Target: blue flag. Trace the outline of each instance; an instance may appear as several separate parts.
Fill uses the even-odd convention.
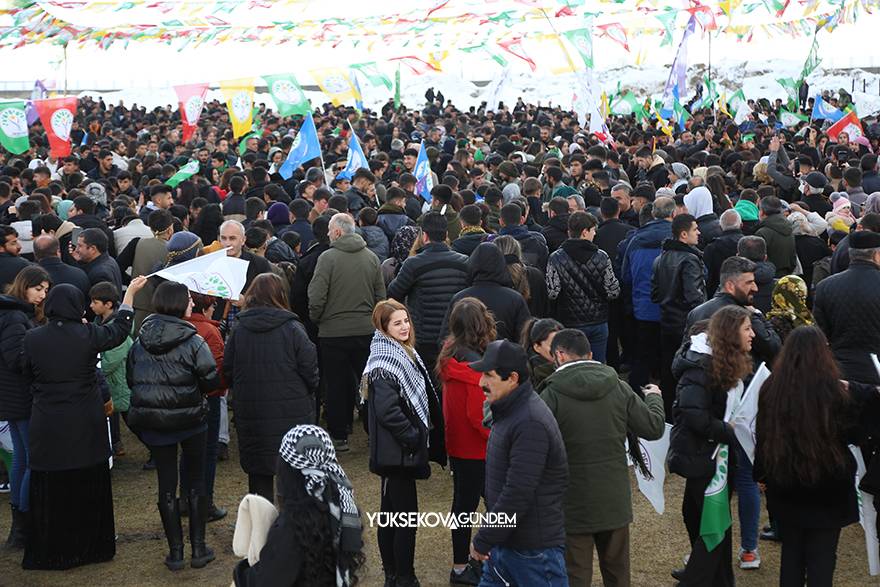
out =
[[[812,119],[816,120],[823,119],[831,120],[832,122],[836,122],[843,118],[845,114],[844,112],[832,106],[828,103],[824,101],[820,95],[817,95],[814,103],[814,107],[812,113]]]
[[[665,118],[670,118],[674,115],[673,94],[677,91],[677,96],[679,97],[686,92],[687,70],[687,63],[688,59],[687,52],[689,38],[695,30],[696,20],[693,14],[687,24],[677,51],[664,89],[660,114]]]
[[[321,156],[320,143],[311,112],[308,112],[302,126],[299,132],[296,136],[287,158],[279,169],[279,173],[285,180],[290,178],[296,169],[306,162]]]
[[[433,179],[423,140],[422,140],[420,147],[414,170],[414,175],[417,181],[416,188],[416,193],[422,196],[427,202],[431,202],[431,191],[433,187]]]
[[[346,167],[336,175],[336,179],[351,179],[356,171],[361,168],[369,168],[368,160],[364,154],[356,134],[352,132],[349,144]]]

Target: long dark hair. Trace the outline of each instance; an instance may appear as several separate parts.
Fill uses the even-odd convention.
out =
[[[27,290],[43,283],[51,284],[51,280],[46,270],[37,265],[29,265],[21,270],[16,276],[12,283],[7,288],[7,294],[20,300],[27,303]],[[45,323],[44,308],[45,299],[44,302],[34,306],[34,319],[36,323],[41,324]]]
[[[740,347],[739,331],[744,321],[752,319],[749,310],[735,305],[730,305],[722,308],[712,316],[708,324],[707,334],[709,345],[712,350],[712,357],[709,369],[709,377],[713,390],[726,392],[751,372],[753,365],[749,351]]]
[[[476,298],[466,297],[457,302],[450,313],[449,324],[449,334],[439,354],[436,362],[435,371],[439,376],[446,361],[461,351],[468,350],[483,354],[489,343],[495,340],[496,336],[495,320],[483,302]]]
[[[850,397],[841,384],[839,370],[822,331],[814,326],[800,326],[790,333],[775,361],[772,373],[760,390],[756,428],[761,449],[759,453],[761,463],[769,478],[808,485],[816,484],[824,475],[839,473],[846,463],[841,431],[841,414],[845,412]]]
[[[507,269],[513,283],[513,288],[519,292],[527,302],[530,300],[531,294],[527,274],[527,270],[522,258],[522,251],[520,243],[512,237],[508,235],[503,235],[495,238],[493,242],[501,251],[504,255]]]

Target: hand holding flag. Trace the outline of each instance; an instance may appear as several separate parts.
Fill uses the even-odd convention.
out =
[[[337,179],[351,179],[356,171],[361,168],[369,168],[368,160],[364,154],[356,134],[352,131],[348,151],[346,167],[336,175]]]
[[[296,169],[306,162],[321,156],[320,142],[311,112],[308,112],[292,146],[287,158],[279,169],[279,173],[285,180],[290,178]]]

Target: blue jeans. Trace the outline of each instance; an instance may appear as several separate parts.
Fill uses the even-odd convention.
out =
[[[740,524],[741,546],[744,550],[752,551],[758,549],[758,532],[761,504],[760,491],[757,484],[753,479],[753,467],[745,452],[737,445],[737,460],[735,470],[735,487],[738,497],[738,511]]]
[[[517,586],[530,587],[534,586],[565,587],[569,585],[565,563],[563,546],[532,550],[518,550],[497,546],[491,549],[489,561],[484,561],[480,587],[506,587]]]
[[[10,503],[20,511],[25,512],[29,511],[29,485],[30,479],[29,456],[29,419],[9,421],[13,447],[12,471],[10,471]]]
[[[585,334],[590,344],[592,353],[592,359],[602,363],[606,363],[608,338],[609,336],[608,323],[606,323],[575,327]]]

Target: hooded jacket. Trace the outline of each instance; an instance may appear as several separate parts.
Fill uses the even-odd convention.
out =
[[[593,533],[621,528],[632,522],[632,510],[629,471],[625,443],[628,430],[647,440],[659,440],[665,429],[663,401],[659,395],[649,394],[642,401],[626,383],[621,381],[614,369],[595,361],[582,360],[564,364],[544,380],[539,389],[541,398],[549,407],[559,425],[568,458],[569,483],[565,496],[565,527],[568,534]]]
[[[23,360],[23,343],[26,332],[34,327],[28,315],[33,313],[33,306],[15,297],[7,295],[0,295],[0,419],[5,421],[28,420],[31,413],[32,395],[30,389],[30,383],[22,372]]]
[[[754,234],[765,239],[767,246],[767,260],[775,265],[777,278],[792,274],[797,266],[797,259],[795,242],[791,225],[782,214],[773,214],[763,219]]]
[[[384,203],[378,210],[378,216],[376,224],[382,229],[389,243],[391,242],[399,229],[404,226],[414,224],[412,220],[407,216],[403,208],[389,203]]]
[[[387,296],[378,258],[366,246],[364,239],[356,234],[346,234],[331,242],[329,250],[322,253],[318,259],[314,274],[308,286],[308,305],[310,318],[317,325],[320,337],[368,336],[374,331],[371,316],[376,303]]]
[[[651,278],[654,260],[660,256],[662,243],[671,236],[671,222],[666,219],[652,221],[637,229],[627,244],[622,262],[621,277],[622,284],[631,287],[633,311],[636,320],[660,322],[660,310],[659,305],[651,301]]]
[[[133,430],[163,433],[173,433],[199,427],[206,422],[207,414],[205,394],[219,387],[219,377],[211,350],[192,324],[181,319],[161,314],[152,314],[144,321],[139,334],[129,353],[127,367],[127,379],[131,394],[128,424]]]
[[[568,237],[568,224],[569,214],[562,214],[549,219],[542,232],[546,242],[549,253],[552,253],[557,250]]]
[[[651,281],[652,285],[652,302],[659,304],[661,312],[660,325],[666,332],[683,335],[688,313],[706,300],[705,279],[705,268],[703,264],[701,252],[696,248],[674,239],[667,239],[662,246],[662,253],[654,262]]]
[[[511,236],[520,243],[524,262],[545,272],[549,254],[547,244],[542,234],[531,231],[525,226],[522,225],[501,227],[498,234]]]
[[[685,478],[709,478],[715,473],[714,451],[720,443],[736,447],[737,441],[732,426],[723,421],[727,399],[727,390],[717,390],[710,387],[708,373],[712,355],[691,348],[695,336],[685,341],[673,360],[672,371],[678,383],[673,410],[674,425],[670,435],[670,446],[667,460],[670,471]]]
[[[292,312],[278,308],[256,307],[242,311],[238,317],[238,324],[227,340],[224,355],[223,368],[226,379],[234,390],[233,398],[239,441],[240,463],[247,474],[274,475],[278,451],[283,436],[293,425],[314,423],[314,396],[319,383],[316,347],[309,339],[303,326]]]
[[[609,300],[616,299],[620,293],[620,287],[607,254],[589,240],[575,239],[568,239],[551,256],[548,264],[546,278],[548,297],[557,300],[557,318],[567,327],[583,326],[600,324],[608,321]]]
[[[721,264],[729,257],[736,256],[737,252],[737,245],[740,239],[744,236],[742,230],[738,229],[730,229],[732,230],[723,231],[720,236],[707,245],[704,251],[703,260],[707,270],[706,289],[707,296],[713,296],[718,288],[719,284]]]
[[[500,340],[506,338],[514,342],[518,342],[523,327],[530,317],[527,303],[520,293],[514,289],[503,255],[495,245],[490,243],[481,243],[467,261],[467,282],[471,285],[453,296],[447,307],[441,326],[438,343],[441,347],[448,332],[448,323],[451,309],[461,298],[474,297],[483,302],[492,313],[496,322],[496,338]]]
[[[85,295],[72,285],[62,284],[52,288],[44,303],[48,324],[28,331],[24,339],[24,375],[32,381],[33,403],[31,415],[29,464],[33,470],[42,471],[68,470],[94,466],[107,460],[110,456],[104,402],[98,387],[96,371],[97,353],[117,347],[125,340],[132,328],[133,313],[130,307],[122,306],[114,319],[105,324],[83,324],[82,319],[85,308]]]
[[[425,246],[415,255],[405,260],[396,276],[388,286],[388,296],[406,304],[410,310],[417,335],[421,340],[433,344],[438,339],[444,316],[452,298],[467,286],[467,257],[451,250],[443,243],[431,243]]]
[[[775,277],[776,273],[776,269],[774,265],[768,261],[756,262],[755,279],[758,290],[753,296],[753,306],[765,313],[770,311],[772,304],[772,294],[777,280]]]
[[[486,444],[489,437],[489,428],[483,425],[485,395],[479,384],[482,374],[470,368],[469,363],[480,359],[480,355],[472,351],[448,359],[442,362],[439,377],[443,387],[442,401],[445,429],[445,443],[448,455],[455,458],[485,460],[486,456]]]

